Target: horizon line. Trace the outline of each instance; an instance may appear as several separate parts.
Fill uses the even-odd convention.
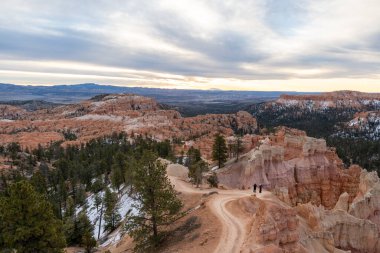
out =
[[[173,87],[165,87],[143,86],[115,84],[107,84],[87,82],[82,83],[54,84],[26,84],[6,83],[0,82],[0,84],[7,85],[19,86],[28,87],[43,87],[66,86],[73,86],[88,85],[88,84],[92,85],[108,87],[129,88],[153,89],[162,90],[178,90],[201,91],[207,91],[230,92],[276,92],[280,93],[284,92],[301,93],[307,94],[308,93],[329,93],[346,91],[347,92],[355,92],[375,94],[380,94],[380,92],[363,91],[357,90],[347,89],[328,91],[315,90],[311,91],[287,90],[258,90],[236,89],[229,89],[211,88],[199,89],[201,88]]]

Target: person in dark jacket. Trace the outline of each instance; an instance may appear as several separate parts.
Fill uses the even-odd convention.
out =
[[[257,186],[256,182],[253,186],[253,192],[256,193]]]
[[[262,187],[263,187],[260,183],[259,189],[259,193],[262,193]]]

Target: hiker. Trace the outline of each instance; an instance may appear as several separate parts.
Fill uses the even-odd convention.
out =
[[[263,187],[260,183],[259,189],[259,193],[262,193],[262,187]]]
[[[255,183],[253,186],[253,192],[256,193],[257,184]]]

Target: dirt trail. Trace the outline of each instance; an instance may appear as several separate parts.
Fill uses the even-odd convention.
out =
[[[246,228],[244,222],[241,218],[236,216],[228,211],[226,204],[234,200],[244,197],[251,196],[252,192],[248,190],[231,190],[209,189],[205,190],[199,189],[193,187],[189,184],[177,178],[172,177],[170,178],[175,187],[176,190],[184,193],[193,194],[203,194],[208,193],[213,191],[218,192],[209,202],[211,210],[216,214],[222,224],[222,233],[218,245],[214,251],[216,253],[231,253],[240,252],[246,236],[247,234]]]

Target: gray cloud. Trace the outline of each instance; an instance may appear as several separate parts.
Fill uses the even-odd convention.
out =
[[[104,1],[52,1],[48,3],[42,0],[20,1],[2,0],[0,11],[0,55],[5,59],[41,61],[46,60],[59,62],[64,61],[95,64],[103,66],[133,69],[175,74],[191,77],[195,76],[209,78],[235,78],[244,80],[287,79],[296,77],[309,78],[366,77],[378,74],[380,59],[380,29],[375,22],[380,20],[376,12],[380,7],[380,2],[370,0],[364,1],[361,5],[352,0],[314,1],[310,0],[294,1],[255,0],[236,3],[235,1],[159,1]],[[310,74],[306,71],[323,69],[322,73]],[[361,11],[370,13],[361,13],[359,18],[350,16]],[[367,29],[369,24],[376,27]]]

